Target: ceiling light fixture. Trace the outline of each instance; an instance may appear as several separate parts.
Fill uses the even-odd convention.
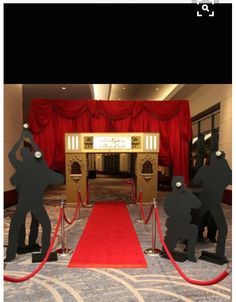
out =
[[[126,89],[125,85],[124,87],[122,87],[123,90],[127,90]]]
[[[157,87],[154,89],[157,91],[160,89]]]
[[[64,90],[68,89],[65,87],[60,88],[63,90]]]

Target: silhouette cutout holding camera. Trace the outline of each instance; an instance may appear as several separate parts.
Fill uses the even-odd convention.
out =
[[[196,212],[195,218],[195,222],[201,230],[203,227],[204,221],[203,221],[205,214],[209,211],[213,218],[217,226],[218,230],[218,234],[216,250],[216,256],[220,258],[225,258],[224,254],[225,250],[225,243],[227,235],[228,230],[225,217],[222,209],[221,202],[223,195],[224,191],[227,186],[232,184],[232,171],[227,162],[225,158],[225,153],[222,151],[216,151],[211,154],[210,161],[210,165],[201,167],[195,175],[193,181],[197,184],[202,184],[202,190],[200,193],[200,199],[202,203],[201,207]]]
[[[164,203],[164,209],[168,217],[166,220],[166,224],[167,230],[165,238],[165,242],[170,252],[173,254],[178,240],[188,240],[187,249],[187,256],[188,260],[195,262],[197,261],[195,254],[195,246],[197,241],[197,237],[198,231],[197,226],[191,223],[191,209],[195,209],[200,207],[201,203],[199,199],[184,185],[184,178],[181,176],[174,176],[172,179],[172,192],[167,197]]]
[[[16,186],[18,193],[18,200],[16,210],[12,218],[9,231],[8,248],[7,247],[5,262],[9,262],[15,259],[18,243],[20,229],[25,220],[26,216],[29,211],[33,214],[42,227],[42,249],[41,254],[45,255],[50,244],[51,224],[47,213],[43,205],[43,197],[46,187],[50,184],[60,184],[64,182],[64,176],[49,169],[46,163],[42,157],[42,152],[38,150],[34,153],[25,147],[21,148],[21,155],[23,159],[22,161],[16,159],[15,156],[16,151],[24,140],[29,140],[33,146],[37,146],[33,142],[32,133],[28,130],[23,130],[21,137],[9,153],[9,159],[15,168],[16,172],[11,179],[12,183]]]
[[[25,244],[26,231],[25,226],[25,219],[21,226],[19,234],[18,243],[17,253],[20,254],[26,253],[28,252],[39,251],[40,247],[36,241],[38,236],[38,231],[39,223],[35,216],[31,213],[31,220],[30,231],[28,241],[28,245]],[[28,130],[28,124],[24,124],[23,127],[24,128],[23,132],[24,142],[30,143],[30,147],[29,148],[34,150],[35,152],[40,151],[39,147],[35,144],[32,138],[32,136]],[[12,149],[9,154],[9,159],[12,165],[16,170],[18,168],[19,162],[16,157],[16,153],[21,143],[22,139],[20,138],[18,142],[16,143]],[[17,181],[18,177],[15,173],[10,179],[11,184],[16,187],[16,191],[19,192],[20,188],[21,187],[17,185]],[[31,155],[34,156],[34,155],[31,150]],[[27,148],[26,147],[25,152],[27,152]],[[24,153],[23,148],[22,151]]]

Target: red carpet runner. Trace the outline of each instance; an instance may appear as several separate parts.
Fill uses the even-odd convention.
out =
[[[81,237],[72,256],[68,267],[89,268],[143,268],[148,267],[140,245],[126,206],[124,202],[113,202],[97,202],[94,207]]]

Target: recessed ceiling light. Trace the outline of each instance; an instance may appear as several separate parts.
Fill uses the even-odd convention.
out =
[[[63,90],[64,90],[68,89],[65,87],[60,88]]]
[[[126,90],[126,87],[124,86],[121,88],[124,90]]]
[[[160,89],[157,87],[154,89],[157,91]]]

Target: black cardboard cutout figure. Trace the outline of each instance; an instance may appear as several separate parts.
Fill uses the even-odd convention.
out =
[[[26,236],[25,223],[25,219],[20,228],[19,234],[18,243],[17,253],[23,253],[27,252],[38,251],[40,250],[40,246],[38,245],[36,241],[38,236],[38,231],[39,223],[35,216],[31,213],[31,220],[30,231],[28,241],[28,245],[26,246],[25,242]],[[32,134],[29,132],[28,128],[24,128],[22,135],[20,139],[14,146],[10,152],[9,155],[9,160],[15,169],[19,166],[19,162],[16,157],[16,153],[21,143],[22,139],[27,138],[31,140],[31,144],[29,148],[34,149],[35,152],[40,151],[39,147],[35,144],[32,138]],[[16,174],[14,174],[10,179],[11,184],[16,187],[16,191],[19,192],[20,188],[20,186],[18,182],[18,178]],[[33,156],[33,153],[30,154]],[[28,148],[26,148],[25,153],[27,149]],[[24,152],[23,149],[22,152]]]
[[[28,241],[28,245],[26,245],[25,241],[26,237],[25,220],[21,226],[19,234],[18,243],[17,253],[25,253],[35,251],[39,251],[40,247],[36,241],[38,236],[38,231],[39,223],[35,216],[31,213],[31,220],[30,231]],[[10,181],[12,185],[16,187],[17,192],[19,192],[19,186],[17,186],[17,175],[15,174],[11,177]],[[13,159],[16,160],[16,157],[13,152],[9,157],[10,161]],[[14,162],[15,161],[11,162],[13,166],[13,167],[17,168],[14,166]],[[35,145],[35,148],[36,146],[38,151],[40,149]]]
[[[210,211],[207,211],[205,215],[201,224],[201,226],[198,226],[199,228],[198,240],[200,241],[204,241],[205,239],[203,234],[205,230],[205,226],[206,228],[207,233],[206,234],[206,238],[210,240],[212,242],[216,243],[217,227],[216,223],[215,223],[214,219],[211,214]],[[196,211],[198,211],[197,209]]]
[[[197,260],[195,256],[195,247],[197,240],[197,235],[198,231],[196,225],[191,224],[191,209],[199,208],[201,204],[200,200],[184,185],[184,180],[182,176],[176,176],[172,178],[172,192],[167,197],[164,203],[164,209],[168,217],[166,220],[166,224],[167,230],[165,238],[165,242],[167,246],[171,253],[173,253],[176,246],[178,240],[188,240],[187,251],[187,258],[191,261],[196,262]]]
[[[208,210],[210,212],[218,228],[218,234],[216,250],[216,256],[220,258],[225,258],[224,254],[225,250],[225,244],[227,233],[227,226],[225,217],[222,209],[221,202],[224,191],[227,186],[232,184],[232,171],[225,159],[225,153],[222,151],[216,151],[211,154],[210,161],[210,165],[201,167],[195,175],[193,181],[197,184],[202,182],[202,190],[200,194],[200,199],[202,203],[200,208],[196,214],[196,222],[199,226],[199,228],[202,228],[203,220],[204,217]]]
[[[20,229],[18,241],[18,246],[17,253],[24,253],[24,247],[29,247],[29,249],[28,249],[30,252],[35,251],[39,251],[40,247],[37,242],[38,234],[39,223],[34,214],[31,213],[31,219],[30,230],[28,240],[28,244],[27,246],[25,242],[26,236],[25,220],[23,223]]]
[[[32,134],[28,130],[24,130],[20,138],[9,153],[9,158],[16,170],[13,180],[18,192],[18,200],[15,214],[13,215],[10,226],[9,232],[8,249],[7,247],[5,262],[9,262],[15,259],[18,242],[20,228],[25,220],[26,214],[30,211],[36,218],[42,226],[42,255],[45,255],[50,244],[51,223],[43,204],[43,197],[45,188],[50,184],[60,184],[64,182],[64,176],[53,171],[48,168],[46,163],[42,157],[37,158],[37,152],[39,153],[40,151],[33,153],[27,148],[23,147],[21,150],[23,161],[17,160],[15,157],[15,153],[19,147],[24,138],[28,138],[33,146]]]

